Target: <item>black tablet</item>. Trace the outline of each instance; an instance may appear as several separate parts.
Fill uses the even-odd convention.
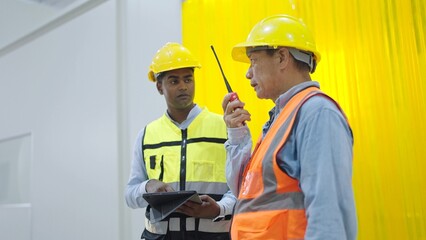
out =
[[[191,201],[201,204],[202,202],[197,192],[195,191],[177,191],[175,192],[165,192],[147,193],[143,194],[143,198],[148,202],[151,207],[150,221],[154,223],[162,220],[165,218],[186,202]]]

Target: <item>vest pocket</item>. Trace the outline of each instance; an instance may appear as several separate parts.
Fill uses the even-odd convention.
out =
[[[204,161],[200,160],[198,161],[194,161],[190,164],[192,165],[191,171],[191,175],[193,176],[188,176],[187,180],[192,181],[205,181],[209,182],[215,180],[215,164],[210,161]]]
[[[164,173],[164,169],[163,160],[164,156],[162,155],[150,155],[145,158],[145,165],[148,175],[149,178],[152,179],[159,179],[161,174],[162,176]]]
[[[261,169],[250,169],[245,175],[241,186],[240,195],[239,197],[243,199],[248,198],[254,198],[260,195],[263,191],[263,182],[262,178],[263,178],[262,174]]]
[[[145,164],[148,176],[151,179],[157,179],[167,183],[174,182],[179,182],[179,171],[180,167],[179,156],[173,153],[169,153],[155,154],[156,153],[145,156]]]
[[[286,229],[287,217],[287,211],[282,212],[278,211],[263,211],[261,212],[245,213],[234,216],[234,220],[231,228],[232,239],[236,239],[245,240],[255,239],[270,240],[287,239]]]
[[[248,240],[255,239],[275,240],[282,239],[303,239],[306,228],[305,210],[272,210],[270,211],[264,211],[245,213],[235,215],[231,229],[232,239]],[[252,220],[256,218],[256,222]]]

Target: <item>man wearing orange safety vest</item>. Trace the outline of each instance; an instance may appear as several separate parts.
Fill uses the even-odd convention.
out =
[[[228,129],[228,139],[225,145],[227,152],[227,182],[232,192],[238,197],[231,229],[232,240],[302,239],[335,240],[356,239],[357,231],[357,222],[352,183],[353,134],[344,113],[337,103],[319,90],[319,83],[311,80],[309,73],[313,73],[320,59],[313,37],[301,20],[287,15],[277,15],[263,19],[253,27],[246,41],[235,46],[232,51],[233,60],[250,63],[246,76],[259,98],[273,100],[276,106],[270,111],[270,119],[265,124],[253,152],[251,135],[245,122],[251,119],[250,113],[244,109],[244,103],[239,100],[231,101],[231,94],[227,94],[223,99],[224,119]]]

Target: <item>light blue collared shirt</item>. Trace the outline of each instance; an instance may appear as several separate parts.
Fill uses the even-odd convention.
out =
[[[304,204],[308,223],[305,236],[305,240],[355,240],[357,233],[357,222],[355,204],[352,185],[353,136],[350,128],[345,118],[333,102],[321,96],[314,96],[304,103],[299,112],[295,121],[294,126],[285,145],[277,154],[277,163],[288,175],[298,180],[304,196]],[[243,171],[251,157],[252,143],[251,135],[247,126],[237,128],[228,128],[228,140],[225,144],[227,151],[227,159],[226,172],[228,184],[232,192],[237,196]],[[276,100],[274,109],[270,113],[273,120],[278,116],[291,97],[305,88],[312,86],[320,87],[318,82],[308,81],[295,86],[283,94]],[[266,123],[262,131],[263,136],[269,129],[270,123]]]

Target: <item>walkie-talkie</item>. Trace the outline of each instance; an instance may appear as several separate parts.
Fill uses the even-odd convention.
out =
[[[230,102],[235,101],[233,100],[239,99],[237,93],[232,91],[232,89],[224,73],[219,60],[217,56],[213,46],[211,44],[211,48],[213,52],[218,64],[224,80],[228,93],[231,93]]]

